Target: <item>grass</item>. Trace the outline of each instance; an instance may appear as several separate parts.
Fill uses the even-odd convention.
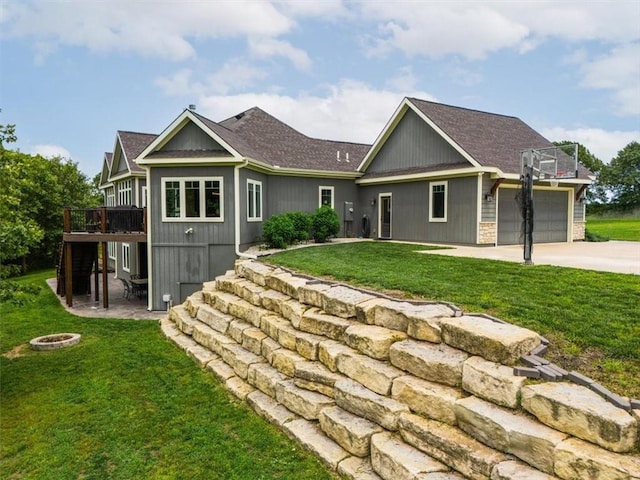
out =
[[[606,217],[595,217],[591,216],[587,218],[586,227],[588,231],[603,237],[607,237],[612,240],[636,241],[640,241],[640,218],[626,217],[622,218]]]
[[[0,393],[0,478],[5,479],[220,479],[328,479],[333,478],[316,458],[302,450],[274,427],[261,419],[241,402],[233,401],[212,375],[196,367],[193,361],[161,335],[157,321],[80,318],[67,313],[43,281],[54,274],[49,271],[23,277],[19,282],[43,286],[35,301],[19,307],[6,302],[0,305],[0,366],[2,387]],[[82,333],[82,340],[78,345],[51,352],[34,352],[24,346],[32,337],[61,332]]]
[[[268,261],[316,276],[327,277],[408,297],[452,302],[467,312],[483,312],[536,331],[552,340],[552,348],[547,357],[571,370],[576,369],[602,383],[619,394],[640,398],[640,319],[637,312],[640,301],[640,280],[637,276],[548,266],[526,266],[515,263],[415,253],[420,247],[408,244],[377,242],[332,245],[286,251],[270,257]]]

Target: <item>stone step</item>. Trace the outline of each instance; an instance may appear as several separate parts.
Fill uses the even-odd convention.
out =
[[[367,389],[357,382],[349,379],[340,380],[335,383],[335,401],[338,406],[354,414],[374,422],[388,430],[394,431],[398,430],[398,421],[401,413],[410,412],[407,406],[397,401],[375,393]]]
[[[260,295],[260,301],[262,307],[273,312],[278,315],[283,316],[283,305],[292,299],[287,295],[273,290],[265,289]]]
[[[507,460],[506,455],[483,444],[456,428],[449,425],[408,413],[404,413],[400,415],[398,423],[401,435],[405,442],[454,469],[465,477],[476,480],[485,480],[490,477],[494,468],[497,464]]]
[[[312,422],[304,419],[299,419],[285,423],[283,427],[286,433],[304,447],[316,455],[325,464],[331,469],[335,471],[339,463],[349,457],[349,453],[324,434],[316,422]]]
[[[266,363],[255,363],[249,366],[247,379],[248,383],[257,388],[257,389],[275,399],[276,395],[277,386],[282,382],[289,380],[290,378],[268,364]]]
[[[264,287],[258,285],[244,278],[242,282],[238,282],[233,284],[233,293],[247,301],[252,304],[259,307],[262,305],[262,294],[266,291]]]
[[[539,470],[549,474],[553,473],[553,463],[554,451],[557,445],[567,438],[566,434],[556,431],[525,416],[495,405],[473,396],[458,400],[456,407],[456,414],[458,427],[484,444],[517,457]]]
[[[193,326],[197,323],[197,320],[194,320],[183,305],[179,305],[171,308],[169,312],[169,319],[174,322],[177,328],[183,333],[187,335],[191,335],[193,330]]]
[[[474,316],[464,315],[459,317],[442,319],[440,323],[443,341],[451,346],[469,353],[480,356],[487,360],[506,365],[514,365],[520,358],[540,345],[541,341],[538,334],[530,330],[508,323],[500,322],[481,316]]]
[[[336,406],[324,408],[319,415],[319,422],[321,428],[327,436],[335,441],[343,448],[353,455],[360,457],[365,457],[370,455],[370,439],[373,434],[382,432],[384,430],[377,424],[350,413]]]
[[[407,339],[407,335],[399,331],[373,325],[352,325],[345,331],[344,340],[345,344],[372,358],[379,360],[385,360],[389,358],[389,350],[393,343]]]
[[[406,340],[392,344],[390,351],[390,361],[392,365],[425,380],[436,382],[451,386],[461,386],[463,365],[467,358],[468,354],[444,344],[434,344],[421,342],[414,340]]]
[[[198,310],[200,306],[205,305],[201,291],[194,293],[188,297],[183,304],[186,310],[190,315],[190,316],[194,318],[197,316]]]
[[[240,345],[234,342],[221,345],[220,357],[230,366],[232,367],[237,376],[244,380],[246,380],[248,376],[249,367],[254,364],[259,363],[264,363],[265,359],[261,355],[256,355],[246,350]]]
[[[284,294],[297,300],[298,298],[298,289],[304,286],[308,283],[308,279],[293,275],[280,269],[276,269],[265,277],[265,286]]]
[[[233,319],[231,315],[220,312],[220,311],[208,304],[203,302],[203,305],[200,306],[197,313],[196,318],[213,329],[223,334],[227,332],[229,325]]]
[[[614,479],[635,480],[640,479],[640,455],[624,455],[604,450],[588,442],[574,438],[570,438],[557,446],[554,457],[554,473],[563,480],[584,479]]]
[[[361,458],[354,456],[345,459],[338,464],[338,474],[351,480],[382,480],[381,477],[377,475],[372,466],[369,459]]]
[[[462,388],[468,392],[491,402],[513,409],[518,408],[522,388],[527,380],[527,377],[518,377],[513,374],[513,368],[483,359],[482,357],[476,356],[467,359],[464,363],[463,367]]]
[[[519,480],[523,479],[532,480],[558,480],[557,477],[543,473],[521,462],[513,460],[510,460],[497,464],[494,468],[491,475],[491,480]]]
[[[618,408],[605,400],[587,387],[569,383],[545,383],[534,385],[527,385],[522,388],[522,407],[537,418],[541,422],[553,428],[596,444],[615,452],[628,452],[634,449],[637,445],[639,429],[637,420],[625,410]]]
[[[258,390],[256,390],[248,395],[246,399],[248,403],[256,413],[271,423],[280,427],[282,427],[290,421],[300,419],[300,417],[283,406],[270,396]]]
[[[363,386],[376,393],[387,396],[390,395],[394,379],[404,375],[406,373],[386,363],[358,353],[344,352],[338,355],[337,362],[337,368],[339,372],[363,385]]]
[[[265,287],[266,285],[266,277],[275,271],[275,268],[264,264],[260,262],[242,260],[236,261],[235,268],[234,268],[237,275],[245,278],[260,286]]]
[[[371,463],[375,471],[385,480],[414,480],[429,479],[428,474],[438,472],[450,472],[449,468],[440,462],[407,444],[397,435],[387,432],[375,434],[371,438]]]
[[[305,332],[325,336],[333,340],[342,341],[346,330],[353,325],[355,325],[354,321],[349,320],[333,315],[324,312],[316,307],[314,307],[305,311],[303,315],[298,328]]]
[[[457,423],[455,411],[456,402],[460,399],[465,397],[465,394],[459,389],[424,380],[410,375],[405,375],[395,379],[392,386],[391,397],[396,400],[407,405],[411,411],[430,418],[436,420],[453,425]]]
[[[297,387],[293,380],[281,381],[276,386],[276,400],[286,408],[307,420],[317,420],[321,410],[327,407],[335,405],[335,400],[322,394]]]
[[[357,318],[356,306],[360,304],[375,298],[373,295],[342,285],[338,285],[322,291],[320,295],[322,300],[322,308],[326,313],[343,318]]]
[[[244,282],[246,279],[237,275],[234,270],[228,270],[224,275],[220,275],[215,278],[216,283],[216,287],[220,292],[230,293],[235,295],[234,286],[235,283]]]

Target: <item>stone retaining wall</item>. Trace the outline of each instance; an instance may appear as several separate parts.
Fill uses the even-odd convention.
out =
[[[640,412],[638,402],[624,399],[625,410],[604,399],[590,387],[567,382],[547,382],[513,374],[533,369],[519,366],[522,358],[543,351],[542,339],[534,332],[482,315],[465,314],[448,303],[412,303],[338,284],[321,281],[253,261],[239,261],[234,270],[203,285],[203,290],[192,295],[183,305],[173,307],[161,324],[163,332],[224,384],[237,397],[247,402],[257,413],[316,454],[328,467],[349,479],[422,480],[484,479],[501,480],[530,479],[640,479],[639,436]]]

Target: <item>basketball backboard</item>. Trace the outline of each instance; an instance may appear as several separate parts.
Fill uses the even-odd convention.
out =
[[[524,174],[527,167],[531,167],[532,175],[535,180],[554,180],[572,178],[576,178],[577,174],[577,144],[557,146],[538,148],[532,148],[521,151],[521,174]]]

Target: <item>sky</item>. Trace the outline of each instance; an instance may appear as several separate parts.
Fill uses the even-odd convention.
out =
[[[631,141],[640,141],[640,0],[520,1],[396,1],[304,0],[290,1],[66,0],[0,0],[0,125],[16,124],[17,143],[7,146],[30,154],[59,155],[72,159],[89,178],[100,173],[105,152],[113,151],[117,130],[159,134],[190,104],[196,105],[197,112],[217,122],[256,106],[311,137],[373,144],[405,96],[517,117],[552,141],[570,140],[584,144],[594,155],[607,163]]]

